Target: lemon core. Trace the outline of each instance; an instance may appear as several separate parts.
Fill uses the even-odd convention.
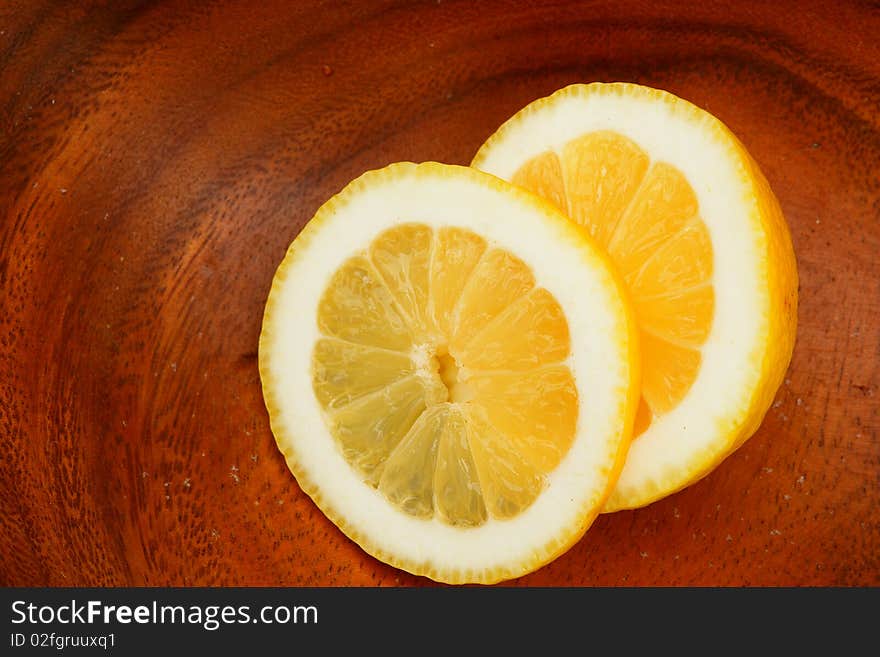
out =
[[[473,398],[473,393],[465,381],[461,368],[457,361],[448,351],[444,346],[437,349],[436,363],[437,361],[437,372],[448,393],[448,401],[455,403],[465,403]]]

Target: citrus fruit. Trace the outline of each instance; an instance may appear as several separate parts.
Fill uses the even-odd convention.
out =
[[[589,232],[605,248],[624,279],[636,313],[642,354],[642,386],[632,445],[607,511],[642,506],[683,488],[707,474],[756,430],[782,381],[792,353],[796,330],[797,272],[791,241],[780,207],[761,171],[741,143],[716,117],[669,93],[636,84],[571,85],[522,109],[498,129],[479,150],[471,165],[511,181],[551,202]]]
[[[492,582],[528,573],[576,543],[600,511],[622,467],[638,400],[638,361],[636,325],[619,277],[602,250],[552,206],[504,181],[468,167],[401,163],[364,174],[323,205],[292,243],[274,277],[265,309],[259,349],[259,368],[272,431],[298,483],[333,523],[371,555],[400,568],[444,582]]]

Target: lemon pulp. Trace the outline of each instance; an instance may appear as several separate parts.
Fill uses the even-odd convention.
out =
[[[681,171],[668,163],[652,161],[637,144],[612,130],[590,132],[567,142],[559,151],[547,150],[524,163],[513,175],[512,182],[549,200],[589,232],[606,249],[628,286],[639,326],[642,355],[642,392],[634,428],[634,437],[643,433],[656,418],[674,408],[686,395],[697,376],[701,363],[700,349],[709,334],[714,313],[714,293],[712,283],[713,252],[707,229],[701,218],[696,195]]]
[[[571,348],[566,316],[552,294],[536,284],[532,270],[518,258],[467,229],[407,223],[382,232],[364,251],[351,256],[334,272],[317,307],[320,337],[312,352],[312,385],[330,432],[347,462],[391,503],[409,515],[467,528],[518,515],[538,497],[550,472],[559,464],[574,440],[578,414],[578,391],[566,361]]]

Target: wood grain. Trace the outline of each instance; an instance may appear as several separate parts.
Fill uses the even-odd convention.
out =
[[[790,222],[801,278],[798,340],[789,374],[759,432],[712,474],[689,489],[641,510],[602,517],[572,550],[514,585],[880,585],[880,459],[878,390],[880,343],[880,14],[875,3],[816,1],[767,3],[624,1],[616,3],[227,1],[215,2],[4,2],[0,8],[0,467],[0,585],[431,585],[372,559],[340,533],[298,488],[272,441],[255,361],[262,309],[275,268],[288,245],[321,203],[357,174],[398,160],[466,162],[500,123],[528,102],[571,82],[625,80],[665,88],[717,114],[740,137],[763,167]]]

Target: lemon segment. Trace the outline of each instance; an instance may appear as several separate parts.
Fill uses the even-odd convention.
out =
[[[317,342],[313,353],[314,391],[321,404],[329,410],[334,410],[345,406],[363,396],[380,390],[405,377],[416,373],[416,367],[413,361],[405,354],[325,337]]]
[[[421,414],[400,443],[384,464],[378,487],[390,502],[405,512],[416,517],[426,518],[434,516],[434,503],[433,477],[435,472],[438,446],[446,424],[447,414],[447,407],[437,405]]]
[[[547,151],[532,158],[526,162],[514,173],[512,182],[528,190],[549,201],[558,209],[563,212],[569,212],[568,198],[564,184],[562,167],[558,156],[553,151]]]
[[[380,236],[371,244],[369,257],[395,301],[402,314],[406,319],[413,334],[419,336],[429,336],[434,330],[432,317],[428,307],[429,303],[430,270],[433,233],[427,226],[409,225],[396,230],[388,231]]]
[[[549,473],[560,463],[575,437],[579,402],[576,385],[569,368],[557,365],[526,372],[511,372],[477,373],[467,381],[473,393],[473,413],[480,415],[484,424],[503,436],[507,443],[515,446],[518,453],[541,474]]]
[[[424,383],[417,376],[413,375],[328,414],[327,421],[331,433],[338,443],[344,457],[370,484],[375,485],[382,473],[386,461],[416,421],[426,409],[426,392]]]
[[[504,310],[529,292],[534,286],[534,277],[530,269],[520,260],[508,252],[498,249],[489,249],[475,268],[462,292],[451,321],[455,324],[451,335],[450,352],[454,354],[465,349],[472,339]]]
[[[431,285],[430,304],[435,325],[442,334],[448,335],[452,334],[455,318],[455,310],[465,286],[470,279],[474,270],[486,249],[486,243],[484,239],[470,231],[457,228],[443,227],[438,230],[435,237],[432,261],[430,269]]]
[[[436,508],[443,521],[449,524],[467,527],[476,527],[486,522],[488,518],[486,505],[469,437],[471,430],[470,423],[460,407],[451,405],[446,414],[446,420],[440,442],[433,483]]]
[[[686,288],[682,290],[673,290],[654,296],[642,296],[637,292],[633,292],[633,302],[637,310],[639,320],[644,331],[664,339],[672,343],[697,349],[708,337],[714,310],[714,291],[711,285],[706,284],[692,288]]]
[[[384,285],[375,269],[366,257],[359,256],[350,260],[334,274],[334,278],[320,302],[317,315],[318,324],[325,335],[360,344],[395,350],[409,350],[412,345],[412,337],[407,322],[398,309],[388,288]]]
[[[561,165],[569,215],[580,225],[587,227],[600,244],[607,248],[626,210],[630,205],[646,174],[650,161],[647,155],[633,142],[612,131],[595,131],[571,140],[562,148]]]
[[[486,418],[483,410],[478,407],[472,407],[469,414],[468,433],[469,444],[481,484],[485,503],[493,517],[504,520],[515,517],[531,505],[539,495],[544,484],[542,476],[538,469],[521,450],[522,445],[515,444],[505,435],[499,432]]]
[[[606,246],[616,265],[624,276],[642,267],[647,260],[661,258],[662,264],[665,259],[657,255],[658,249],[674,238],[690,223],[701,223],[697,215],[698,207],[694,192],[680,171],[671,165],[662,162],[653,164],[645,176],[632,199],[619,218]],[[697,253],[697,257],[704,258],[705,253]],[[711,262],[711,250],[708,258]]]
[[[471,370],[528,370],[547,364],[561,361],[568,356],[570,349],[570,339],[564,313],[555,298],[544,289],[539,288],[531,291],[512,303],[463,346],[457,350],[458,358]]]

